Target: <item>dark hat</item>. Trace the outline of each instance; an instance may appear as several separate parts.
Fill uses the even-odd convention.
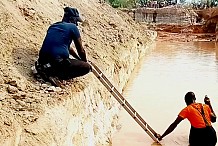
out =
[[[83,22],[79,15],[79,13],[77,9],[75,8],[65,7],[64,10],[64,16],[66,17],[70,17],[68,18],[72,17],[76,19],[77,21],[82,22]]]

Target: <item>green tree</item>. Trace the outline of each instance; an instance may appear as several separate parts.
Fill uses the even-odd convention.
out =
[[[139,5],[142,7],[146,5],[147,4],[147,0],[138,0]]]
[[[131,8],[135,7],[138,0],[108,0],[108,1],[111,5],[111,6],[116,8],[120,7],[125,8]]]

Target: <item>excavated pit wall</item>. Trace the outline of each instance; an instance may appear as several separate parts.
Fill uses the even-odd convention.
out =
[[[92,73],[91,73],[85,77],[87,81],[85,87],[80,83],[74,83],[78,91],[74,91],[65,98],[66,100],[60,102],[54,105],[44,107],[43,115],[39,116],[37,120],[30,124],[23,126],[15,120],[11,120],[9,125],[14,129],[4,140],[0,142],[0,145],[7,146],[57,146],[96,146],[111,145],[111,136],[116,130],[116,126],[118,125],[120,105],[115,99]],[[100,62],[96,63],[102,70],[108,78],[108,79],[113,81],[114,86],[122,93],[122,89],[126,84],[135,66],[147,51],[152,50],[156,36],[156,32],[148,31],[146,32],[150,39],[145,43],[141,44],[137,41],[129,42],[127,46],[131,49],[126,49],[126,51],[119,59],[114,61],[122,62],[123,66],[118,68],[113,63],[106,67],[102,67]]]
[[[66,4],[77,7],[87,16],[88,23],[79,26],[83,37],[83,43],[86,49],[89,59],[99,67],[114,85],[121,93],[138,61],[151,49],[156,37],[156,32],[146,31],[134,23],[130,18],[106,5],[99,5],[96,0],[83,0],[79,1],[73,0],[50,1],[38,0],[16,0],[10,1],[6,0],[2,0],[0,4],[1,31],[0,40],[1,47],[0,56],[2,60],[0,64],[0,145],[4,146],[89,146],[110,145],[112,136],[118,124],[120,105],[94,75],[90,73],[85,76],[76,79],[67,86],[63,90],[55,89],[47,84],[43,84],[36,82],[30,72],[30,68],[34,63],[37,58],[39,49],[48,26],[52,23],[62,18],[63,12],[62,8]]]
[[[22,144],[23,146],[30,142],[38,143],[41,146],[55,145],[60,146],[86,146],[111,145],[111,138],[112,134],[116,131],[116,128],[119,124],[119,111],[121,107],[115,99],[106,89],[94,75],[91,72],[88,76],[89,80],[89,84],[80,92],[72,95],[71,94],[72,98],[68,98],[62,105],[58,105],[54,107],[46,109],[44,116],[37,120],[37,122],[31,125],[26,128],[28,132],[32,134],[32,137],[29,136],[25,138],[25,141],[30,141],[25,144]],[[130,77],[133,70],[135,66],[147,51],[151,50],[153,47],[155,38],[157,34],[154,32],[148,31],[147,33],[151,36],[151,40],[144,44],[139,45],[137,41],[131,43],[128,47],[132,49],[128,49],[125,53],[127,55],[120,56],[120,59],[115,61],[122,61],[126,67],[122,67],[118,70],[114,64],[106,67],[106,70],[102,70],[108,78],[110,80],[117,77],[118,83],[113,83],[122,94],[122,90]],[[43,140],[39,143],[38,139]],[[45,141],[44,137],[47,137],[47,140]],[[39,125],[45,125],[42,127]]]

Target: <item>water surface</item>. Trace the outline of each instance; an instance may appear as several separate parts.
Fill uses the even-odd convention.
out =
[[[158,133],[162,134],[166,129],[176,118],[181,109],[185,107],[184,96],[188,91],[192,91],[196,94],[197,102],[203,102],[204,96],[208,95],[211,100],[214,110],[218,115],[218,48],[214,42],[164,42],[158,41],[155,48],[145,56],[131,80],[124,94],[124,96],[127,100],[151,127]],[[125,110],[122,110],[120,115],[121,117],[120,121],[122,128],[113,136],[112,143],[113,146],[152,146],[153,141],[133,119]],[[161,142],[162,145],[169,146],[188,146],[188,138],[190,126],[189,121],[184,119],[172,133],[164,138]],[[218,129],[218,123],[212,124],[217,132]]]

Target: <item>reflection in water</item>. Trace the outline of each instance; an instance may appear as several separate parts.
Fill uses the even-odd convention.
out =
[[[146,55],[139,69],[135,74],[132,80],[125,91],[124,96],[151,127],[158,133],[162,134],[166,129],[176,118],[181,109],[185,107],[184,96],[188,91],[192,91],[196,94],[197,102],[203,102],[203,98],[207,94],[211,99],[215,112],[218,113],[218,90],[218,50],[214,42],[189,42],[183,43],[157,42],[156,47],[153,51]],[[119,146],[123,145],[128,146],[151,146],[154,142],[132,118],[126,111],[122,110],[120,122],[121,122],[122,126],[121,130],[114,135],[112,142],[113,146]],[[178,145],[183,146],[188,146],[188,137],[190,125],[188,121],[184,120],[173,132],[161,141],[162,145],[169,146],[174,146]],[[215,123],[214,128],[218,130],[217,123]]]

